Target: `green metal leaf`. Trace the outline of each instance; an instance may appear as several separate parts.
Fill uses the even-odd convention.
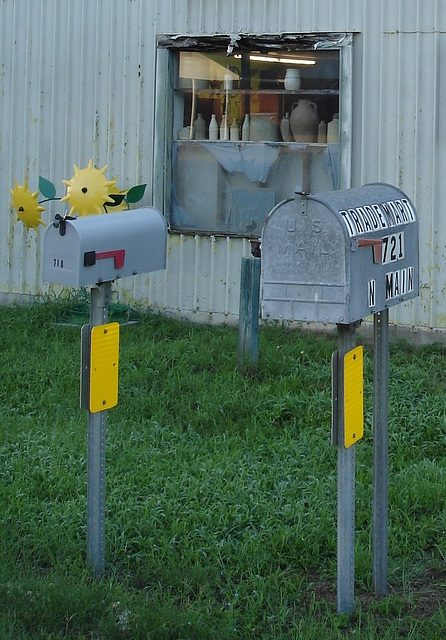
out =
[[[144,185],[138,185],[131,188],[127,193],[125,197],[126,201],[130,204],[131,203],[135,203],[141,200],[144,194],[147,184],[142,184]]]
[[[109,202],[105,203],[106,208],[117,206],[121,204],[125,197],[125,194],[110,194],[109,197],[115,202],[111,203]]]
[[[55,199],[56,195],[56,189],[53,183],[39,175],[39,190],[42,195],[46,198],[50,200]]]

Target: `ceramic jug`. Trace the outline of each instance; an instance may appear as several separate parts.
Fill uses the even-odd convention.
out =
[[[277,122],[277,115],[270,113],[256,113],[250,115],[250,141],[276,141],[280,140],[279,128]]]
[[[337,143],[339,138],[339,115],[334,113],[332,121],[328,122],[327,133],[327,142],[332,143]]]
[[[205,139],[206,135],[206,124],[201,114],[198,114],[193,126],[194,130],[194,138],[197,139]]]
[[[318,127],[319,119],[318,111],[316,103],[306,99],[302,99],[295,103],[294,102],[290,118],[290,127],[296,142],[317,142]]]

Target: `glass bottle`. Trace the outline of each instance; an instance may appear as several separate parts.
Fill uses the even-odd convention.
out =
[[[250,121],[249,114],[246,114],[244,120],[242,128],[242,140],[247,142],[250,138]]]
[[[318,143],[326,143],[327,141],[327,125],[325,121],[321,121],[318,126]]]
[[[329,122],[327,128],[327,143],[337,143],[339,138],[339,118],[338,114],[334,114],[332,121]]]
[[[210,123],[209,128],[209,140],[218,140],[219,134],[219,129],[215,114],[212,114]]]
[[[229,140],[229,129],[226,115],[223,115],[222,118],[220,125],[220,140]]]
[[[285,116],[281,119],[280,128],[282,139],[285,142],[289,141],[290,135],[290,128],[289,113],[285,113]]]
[[[236,117],[235,119],[234,117],[230,128],[230,140],[233,141],[237,141],[240,139],[239,132],[239,128]]]

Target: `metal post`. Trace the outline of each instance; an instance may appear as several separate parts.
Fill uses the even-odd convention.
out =
[[[337,492],[337,613],[351,614],[354,609],[354,535],[355,513],[355,444],[347,449],[344,444],[344,357],[346,353],[355,347],[355,324],[344,325],[338,324],[338,351],[339,355],[338,370],[338,444],[337,448],[338,468]]]
[[[373,462],[373,581],[375,593],[384,596],[387,592],[388,534],[388,392],[389,370],[388,335],[388,323],[389,311],[386,309],[374,315],[374,399],[373,442],[374,451]]]
[[[88,412],[87,486],[87,563],[95,575],[102,573],[105,567],[105,463],[106,441],[106,410],[95,413]],[[111,293],[111,282],[106,282],[91,289],[90,318],[90,328],[107,323],[108,317],[108,309]]]
[[[305,194],[311,194],[311,174],[312,156],[311,151],[307,145],[305,148],[303,156],[302,179],[302,192]]]
[[[261,259],[256,257],[243,257],[241,263],[240,303],[239,310],[238,356],[238,368],[241,372],[245,367],[256,368],[258,360],[259,307],[260,289],[260,263]]]

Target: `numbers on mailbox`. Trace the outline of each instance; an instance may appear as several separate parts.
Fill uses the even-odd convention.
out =
[[[64,259],[62,258],[53,258],[53,267],[56,268],[64,268]]]
[[[400,260],[404,258],[404,232],[397,233],[382,237],[382,264],[388,264]]]

